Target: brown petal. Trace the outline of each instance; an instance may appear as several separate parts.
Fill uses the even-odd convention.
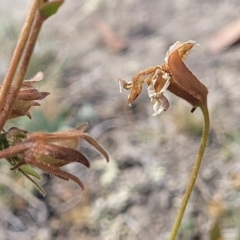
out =
[[[122,92],[122,88],[127,89],[125,90],[130,90],[132,87],[132,82],[129,82],[129,83],[124,80],[120,78],[119,77],[118,81],[120,89],[120,92]]]
[[[32,105],[30,106],[42,106],[37,102],[32,102]]]
[[[168,69],[172,77],[170,85],[168,88],[169,91],[182,98],[189,102],[193,107],[197,107],[206,102],[208,91],[206,87],[198,80],[186,66],[181,59],[177,50],[176,50],[169,56],[168,61]]]
[[[10,115],[8,119],[12,119],[18,117],[23,116],[27,115],[26,116],[31,119],[31,115],[28,111],[28,110],[30,107],[26,110],[22,111],[15,109],[12,110]]]
[[[82,138],[87,141],[87,142],[93,146],[100,152],[101,152],[108,162],[109,160],[109,159],[108,155],[102,147],[91,137],[87,134],[83,132],[80,130],[73,129],[71,130],[64,131],[52,133],[45,133],[39,132],[29,133],[28,135],[28,139],[35,140],[35,141],[39,140],[51,142],[52,143],[55,139],[55,143],[58,143],[58,145],[61,145],[61,142],[67,144],[67,140],[78,141],[78,138]]]
[[[89,168],[90,166],[90,164],[86,157],[83,154],[76,150],[69,148],[67,148],[60,146],[48,143],[42,142],[38,141],[40,142],[36,142],[35,146],[31,148],[31,151],[35,152],[37,154],[45,155],[41,158],[44,162],[44,156],[50,156],[56,159],[61,159],[65,161],[53,163],[49,162],[48,163],[46,159],[46,163],[57,166],[62,166],[67,164],[71,162],[77,162],[81,163],[87,167]]]
[[[184,61],[187,56],[189,55],[189,51],[192,49],[195,44],[195,41],[190,40],[187,42],[180,42],[178,41],[171,46],[170,47],[168,51],[167,52],[165,59],[165,63],[168,63],[169,56],[174,52],[177,50],[182,61]]]
[[[29,101],[34,100],[41,100],[43,99],[51,93],[47,92],[40,92],[36,89],[32,88],[27,88],[29,89],[21,89],[18,95],[18,98],[16,99],[21,100]]]
[[[134,100],[139,96],[142,90],[142,84],[143,82],[140,76],[138,75],[134,77],[132,81],[132,86],[131,91],[128,97],[128,104],[131,105]]]
[[[85,133],[83,133],[81,137],[90,144],[94,147],[100,152],[102,153],[102,154],[105,158],[108,163],[109,161],[109,157],[105,150],[95,141],[92,137]]]
[[[83,123],[79,125],[78,125],[76,129],[79,131],[80,131],[84,132],[87,128],[88,127],[88,123],[86,122],[84,123]]]
[[[31,155],[26,158],[26,162],[31,165],[36,167],[50,174],[54,175],[63,179],[68,180],[70,179],[79,185],[83,191],[83,193],[85,189],[83,183],[75,176],[71,174],[61,170],[60,168],[54,166],[48,165],[45,164],[39,161],[32,156]]]
[[[195,43],[196,42],[190,42],[192,41],[188,42],[185,43],[177,49],[178,52],[180,57],[182,60],[183,62],[185,59],[188,55],[190,50],[194,47]]]

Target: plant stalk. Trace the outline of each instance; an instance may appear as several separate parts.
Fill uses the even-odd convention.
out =
[[[33,51],[40,31],[44,20],[40,15],[38,11],[36,11],[33,25],[27,43],[21,64],[17,75],[16,80],[11,88],[11,91],[6,98],[6,100],[2,110],[2,115],[0,119],[0,129],[2,129],[10,114],[12,110],[14,103],[19,92],[23,81],[27,71]]]
[[[177,236],[183,216],[187,205],[195,184],[199,171],[203,157],[206,147],[207,144],[210,127],[210,122],[208,109],[207,104],[206,102],[204,105],[200,106],[204,119],[204,123],[203,132],[201,140],[200,145],[196,159],[196,160],[193,167],[188,185],[184,195],[174,224],[170,234],[169,240],[175,240]]]
[[[32,26],[35,14],[38,4],[38,0],[32,0],[28,14],[23,27],[18,41],[15,49],[8,69],[2,84],[2,86],[0,90],[0,109],[2,109],[4,105],[12,83],[16,72],[20,61],[24,50],[28,40]],[[4,117],[4,114],[1,112],[0,118]],[[2,125],[1,123],[0,130],[4,127]]]

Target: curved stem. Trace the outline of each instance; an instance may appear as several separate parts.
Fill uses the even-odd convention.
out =
[[[183,197],[183,199],[173,226],[172,230],[170,234],[169,240],[175,240],[177,236],[180,225],[187,205],[191,194],[193,190],[199,171],[200,167],[203,157],[207,143],[209,132],[210,126],[210,122],[208,109],[207,104],[207,103],[199,107],[203,110],[202,111],[204,119],[204,125],[203,132],[197,156],[193,168],[187,188]]]

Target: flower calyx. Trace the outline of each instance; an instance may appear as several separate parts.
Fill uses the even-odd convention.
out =
[[[84,192],[84,186],[80,179],[72,174],[69,173],[62,170],[61,167],[73,162],[77,162],[82,164],[89,168],[90,164],[87,158],[78,150],[80,141],[82,138],[98,150],[105,157],[108,162],[109,160],[108,155],[102,147],[90,136],[85,131],[87,124],[83,124],[74,129],[52,133],[36,132],[29,132],[16,128],[9,129],[6,133],[0,134],[0,142],[4,142],[6,144],[1,144],[0,158],[6,158],[12,165],[12,170],[19,169],[29,178],[32,176],[36,177],[35,172],[32,174],[28,172],[24,172],[23,166],[31,166],[36,167],[52,175],[54,175],[65,180],[71,180],[78,184]]]
[[[32,106],[40,106],[40,105],[37,101],[43,99],[51,93],[47,92],[41,92],[36,89],[33,85],[38,82],[42,80],[44,76],[42,72],[38,72],[32,79],[28,80],[24,80],[21,87],[18,95],[16,99],[11,113],[9,117],[9,119],[11,119],[22,116],[26,116],[30,118],[31,120],[31,115],[29,111]],[[8,94],[11,94],[11,89],[10,87],[10,93]],[[6,103],[7,105],[7,100]]]
[[[187,67],[184,63],[184,61],[195,44],[196,43],[191,40],[187,42],[177,42],[170,47],[166,54],[165,61],[162,65],[157,66],[148,68],[139,72],[138,74],[134,76],[131,82],[127,82],[121,79],[118,79],[120,87],[120,93],[123,88],[131,91],[128,97],[128,101],[129,105],[139,96],[142,90],[142,84],[145,83],[148,85],[147,91],[153,105],[154,112],[153,116],[160,114],[162,111],[166,111],[170,106],[168,99],[164,96],[164,92],[168,90],[188,102],[192,105],[192,112],[198,107],[204,104],[206,105],[208,90]]]

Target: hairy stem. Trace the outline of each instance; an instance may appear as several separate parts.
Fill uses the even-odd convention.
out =
[[[2,86],[0,90],[0,109],[2,109],[4,105],[7,96],[13,80],[19,64],[28,39],[29,37],[33,22],[35,14],[38,4],[38,0],[32,0],[28,14],[25,23],[23,27],[18,41],[15,49],[8,69],[4,79],[3,82]],[[4,117],[4,113],[2,111],[0,117],[0,118]],[[1,130],[3,126],[0,126],[0,130]]]
[[[25,48],[25,50],[21,64],[17,75],[16,80],[13,84],[11,91],[6,98],[5,104],[4,104],[2,112],[2,115],[0,119],[0,129],[2,129],[10,114],[12,110],[15,101],[20,89],[25,76],[27,71],[32,54],[40,31],[44,20],[40,15],[38,11],[36,11],[34,20],[33,24],[27,44]]]
[[[208,109],[207,104],[207,103],[199,107],[203,110],[202,111],[204,119],[204,125],[203,132],[201,140],[200,145],[196,159],[193,169],[191,173],[190,179],[181,204],[171,232],[170,235],[169,240],[175,240],[177,236],[180,225],[187,205],[189,201],[190,196],[192,192],[199,172],[200,167],[203,157],[207,143],[209,132],[210,126],[210,122]]]

